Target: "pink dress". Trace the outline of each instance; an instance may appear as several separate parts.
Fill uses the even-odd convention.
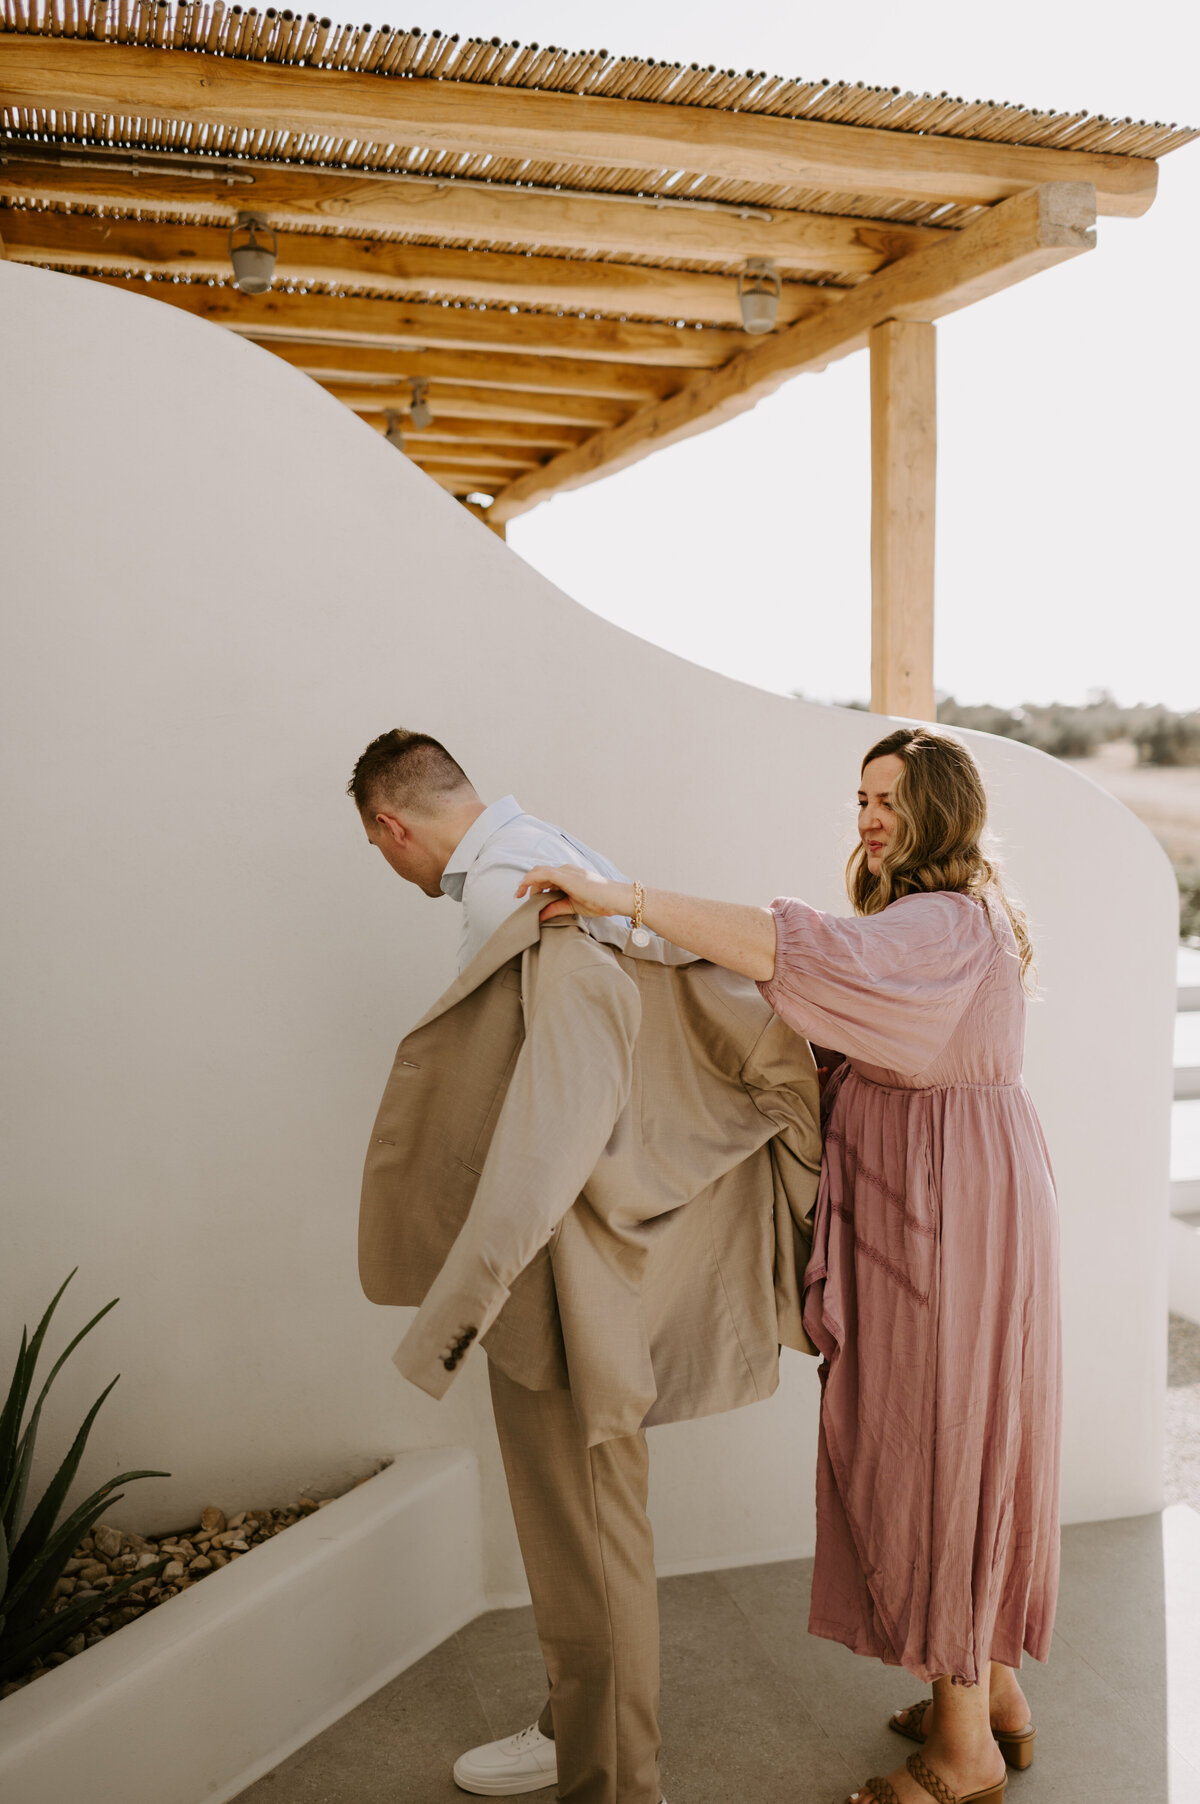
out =
[[[901,898],[877,915],[844,920],[784,897],[771,904],[778,928],[775,976],[759,988],[775,1010],[799,1035],[848,1055],[825,1088],[828,1119],[812,1254],[805,1278],[804,1324],[824,1357],[817,1483],[817,1538],[810,1631],[927,1679],[950,1674],[975,1683],[989,1658],[1017,1668],[1024,1650],[1042,1661],[1049,1651],[1057,1588],[1061,1373],[1056,1195],[1045,1141],[1021,1075],[1025,1011],[1016,948],[1006,916],[958,893],[938,892]]]

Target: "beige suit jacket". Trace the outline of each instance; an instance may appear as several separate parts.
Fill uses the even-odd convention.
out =
[[[395,1356],[399,1370],[432,1396],[442,1396],[476,1336],[506,1375],[530,1389],[570,1388],[590,1444],[634,1432],[641,1424],[686,1419],[755,1402],[777,1387],[779,1344],[814,1352],[802,1328],[800,1290],[820,1161],[818,1085],[810,1049],[777,1019],[751,982],[654,940],[647,949],[598,943],[570,916],[540,926],[535,898],[512,915],[401,1044],[383,1096],[366,1163],[360,1220],[360,1273],[367,1296],[378,1303],[421,1305]]]

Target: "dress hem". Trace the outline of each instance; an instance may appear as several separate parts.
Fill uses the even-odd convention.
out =
[[[923,1683],[932,1684],[935,1679],[953,1677],[965,1686],[979,1684],[979,1667],[971,1674],[950,1672],[951,1662],[912,1664],[898,1656],[891,1646],[881,1644],[876,1638],[856,1632],[836,1623],[810,1616],[807,1631],[816,1638],[825,1639],[843,1645],[856,1655],[879,1660],[884,1665],[904,1670]],[[1046,1664],[1049,1657],[1049,1644],[1036,1637],[1027,1636],[1021,1648],[991,1652],[989,1661],[1017,1670],[1021,1669],[1025,1653],[1040,1664]]]

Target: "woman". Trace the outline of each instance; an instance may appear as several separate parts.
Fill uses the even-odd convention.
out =
[[[889,1726],[924,1746],[901,1767],[854,1793],[855,1804],[1000,1804],[1010,1764],[1029,1765],[1034,1731],[1015,1672],[1025,1651],[1044,1661],[1049,1649],[1058,1577],[1058,1480],[1061,1400],[1056,1203],[1046,1147],[1021,1074],[1027,984],[1032,985],[1032,951],[1026,926],[982,848],[987,802],[975,762],[958,742],[925,729],[899,729],[874,746],[862,764],[857,847],[846,874],[856,919],[837,918],[785,897],[764,910],[599,880],[573,867],[533,869],[517,892],[567,891],[546,913],[627,914],[692,952],[756,979],[772,1008],[799,1034],[837,1052],[826,1090],[826,1144],[805,1295],[805,1325],[823,1356],[811,1631],[931,1681],[933,1698],[896,1713]]]

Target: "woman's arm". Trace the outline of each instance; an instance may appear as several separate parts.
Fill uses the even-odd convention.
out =
[[[757,980],[766,981],[774,976],[776,933],[774,917],[769,909],[708,900],[665,891],[645,889],[642,916],[645,925],[669,941],[705,959]],[[564,890],[569,900],[550,903],[541,918],[571,911],[584,916],[633,915],[635,906],[634,884],[604,880],[573,866],[551,867],[540,865],[526,874],[516,890],[518,898],[549,889]]]

